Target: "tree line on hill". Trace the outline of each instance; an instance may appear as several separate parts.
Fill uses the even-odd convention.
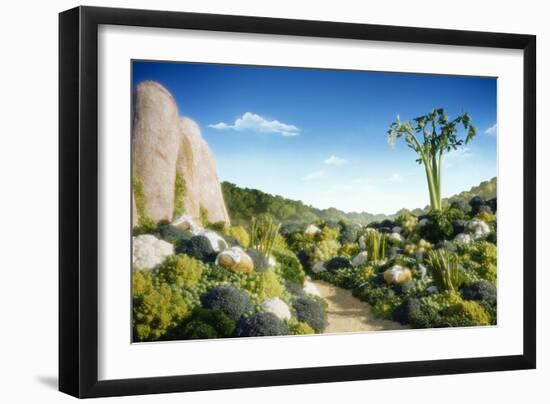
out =
[[[307,224],[317,220],[332,221],[344,220],[363,225],[388,219],[392,220],[401,214],[410,210],[402,209],[393,214],[374,214],[367,212],[345,212],[336,208],[320,209],[307,205],[300,201],[288,199],[278,195],[272,195],[256,189],[241,188],[231,182],[222,182],[222,190],[224,198],[233,225],[247,225],[252,217],[264,214],[270,214],[277,222],[286,223]],[[443,198],[442,203],[443,207],[449,206],[452,202],[467,203],[476,195],[484,199],[496,198],[497,182],[495,177],[473,187],[468,191],[464,191],[449,198]],[[414,209],[409,212],[418,216],[428,213],[429,206]]]

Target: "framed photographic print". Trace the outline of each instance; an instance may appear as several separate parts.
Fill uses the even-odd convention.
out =
[[[188,13],[80,7],[60,13],[60,391],[79,397],[94,397],[535,368],[535,316],[535,36],[525,35]]]

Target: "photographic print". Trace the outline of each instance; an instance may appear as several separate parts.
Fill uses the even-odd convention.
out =
[[[133,60],[132,65],[132,325],[133,342],[143,342],[273,336],[285,336],[497,325],[497,78],[426,74]]]

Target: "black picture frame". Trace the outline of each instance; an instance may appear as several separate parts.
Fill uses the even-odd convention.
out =
[[[110,8],[78,7],[59,14],[59,299],[59,390],[79,398],[283,385],[495,371],[536,368],[536,361],[536,55],[536,36],[527,35],[402,27],[302,20]],[[100,24],[233,32],[397,42],[518,49],[523,51],[524,64],[523,115],[524,146],[523,167],[523,218],[524,222],[523,243],[524,254],[523,271],[523,351],[522,355],[306,368],[211,374],[202,374],[98,381],[98,151],[98,28]]]

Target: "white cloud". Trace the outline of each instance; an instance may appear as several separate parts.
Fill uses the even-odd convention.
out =
[[[338,157],[334,155],[331,155],[331,156],[324,160],[324,163],[328,165],[340,166],[346,164],[347,162],[347,160]]]
[[[398,182],[402,181],[402,177],[397,173],[393,173],[388,179],[388,181],[393,182]]]
[[[468,147],[460,147],[450,152],[448,155],[457,158],[468,158],[472,156],[473,155],[471,151]]]
[[[460,147],[451,151],[446,154],[443,161],[444,167],[449,168],[461,163],[473,156],[472,151],[467,147]]]
[[[493,136],[496,136],[498,128],[497,127],[497,123],[495,123],[495,124],[485,130],[485,134]]]
[[[221,122],[220,123],[208,125],[208,126],[212,128],[221,130],[225,129],[229,129],[233,128],[233,127],[225,123]]]
[[[318,170],[320,171],[315,171],[308,174],[301,178],[306,181],[315,179],[323,177],[325,174],[326,173],[322,170]]]
[[[250,112],[245,112],[243,115],[235,120],[234,124],[229,124],[222,122],[214,124],[208,125],[209,127],[220,130],[253,131],[263,133],[274,133],[283,136],[296,136],[300,134],[300,129],[294,125],[284,123],[277,120],[269,120],[257,114]]]

